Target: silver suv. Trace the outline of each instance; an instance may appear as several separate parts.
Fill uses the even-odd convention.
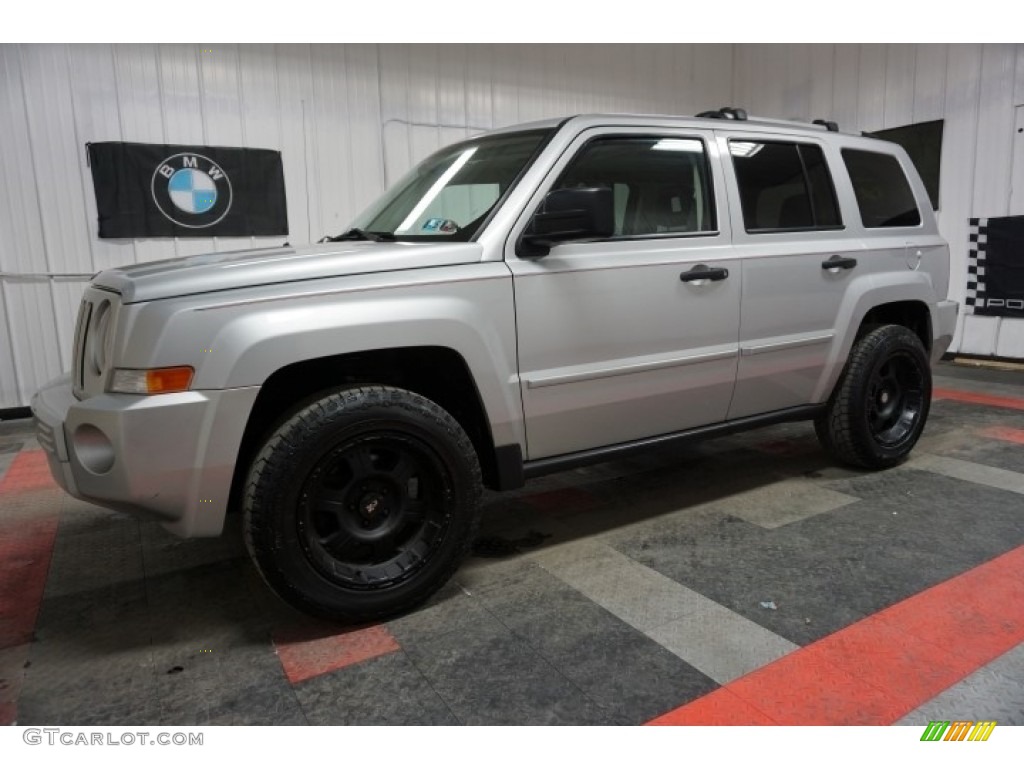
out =
[[[948,246],[939,235],[924,187],[901,147],[821,125],[750,119],[740,110],[726,109],[693,117],[590,115],[501,129],[443,149],[419,164],[342,234],[318,245],[215,254],[108,270],[94,277],[80,306],[71,374],[44,387],[32,400],[38,435],[56,479],[71,495],[113,509],[153,516],[182,537],[219,535],[228,508],[241,508],[247,545],[266,582],[284,599],[311,613],[351,622],[382,618],[421,603],[452,575],[475,535],[481,488],[512,489],[537,476],[644,448],[792,420],[811,419],[823,444],[840,461],[866,468],[892,467],[910,452],[925,425],[931,397],[931,365],[951,343],[958,305],[948,300]]]

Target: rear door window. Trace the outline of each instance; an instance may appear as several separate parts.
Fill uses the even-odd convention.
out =
[[[729,145],[740,194],[745,229],[751,233],[780,231],[830,229],[842,228],[842,224],[831,177],[821,148],[814,144],[802,144],[790,142],[730,139]]]

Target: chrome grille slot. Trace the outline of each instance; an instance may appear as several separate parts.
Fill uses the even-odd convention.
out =
[[[74,339],[73,350],[72,371],[73,391],[76,396],[81,396],[84,389],[84,360],[85,340],[91,315],[92,304],[87,298],[83,298],[78,315]]]
[[[52,429],[47,425],[36,419],[36,437],[41,446],[48,454],[56,454],[56,441]]]
[[[112,350],[117,320],[120,308],[119,297],[117,293],[90,286],[85,291],[79,317],[79,324],[75,340],[73,378],[74,394],[80,399],[101,394],[104,390],[111,363],[110,354]]]

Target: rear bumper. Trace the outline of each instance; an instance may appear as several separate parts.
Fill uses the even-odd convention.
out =
[[[184,537],[215,536],[221,532],[240,441],[259,387],[224,390],[197,391],[151,396],[105,394],[79,401],[73,396],[69,377],[65,376],[46,385],[34,396],[31,404],[40,446],[45,450],[54,479],[72,496],[112,509],[156,518],[169,530]]]
[[[951,344],[956,328],[959,304],[955,301],[947,300],[936,303],[936,316],[937,322],[934,331],[934,339],[931,356],[933,365],[939,360]]]

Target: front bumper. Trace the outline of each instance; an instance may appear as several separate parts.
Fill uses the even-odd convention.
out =
[[[33,397],[31,405],[40,446],[45,450],[53,478],[71,495],[108,508],[157,518],[168,530],[185,537],[216,536],[221,532],[242,435],[259,387],[198,391],[150,396],[104,394],[79,401],[73,394],[69,375],[48,383]]]

